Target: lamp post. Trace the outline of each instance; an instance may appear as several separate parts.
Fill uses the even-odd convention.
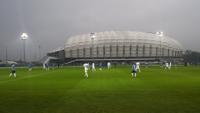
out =
[[[26,48],[26,43],[25,45],[27,38],[28,40],[28,36],[27,33],[22,33],[21,38],[20,38],[23,42],[23,47],[24,45],[23,49],[24,47],[24,62],[26,62],[26,52],[25,54]]]
[[[39,52],[39,61],[41,58],[41,46],[40,45],[38,46]]]
[[[8,51],[6,46],[6,56],[5,61],[6,59],[5,63],[7,66],[8,62]]]
[[[164,33],[162,32],[156,32],[156,34],[160,39],[160,59],[162,56],[162,38],[164,35]]]
[[[90,38],[92,42],[92,46],[91,53],[92,58],[94,59],[94,54],[92,50],[94,49],[94,44],[93,46],[94,38],[96,38],[96,34],[94,33],[90,33]]]

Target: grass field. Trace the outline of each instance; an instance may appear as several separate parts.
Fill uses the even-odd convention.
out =
[[[138,73],[138,77],[132,81],[129,67],[119,67],[111,70],[103,69],[103,71],[89,72],[89,79],[83,79],[83,68],[73,67],[66,67],[66,68],[47,71],[38,68],[33,70],[32,72],[28,72],[27,69],[17,69],[17,79],[9,79],[8,77],[10,69],[0,68],[0,113],[200,113],[200,67],[174,67],[169,71],[161,69],[160,67],[142,68],[142,72]]]

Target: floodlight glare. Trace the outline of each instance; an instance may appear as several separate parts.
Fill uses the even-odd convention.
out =
[[[21,38],[23,40],[29,39],[28,38],[28,37],[27,33],[22,33]]]
[[[26,62],[26,52],[25,54],[26,50],[26,44],[25,43],[28,38],[28,37],[27,33],[22,33],[21,38],[19,39],[23,40],[24,50],[24,62]]]
[[[164,36],[164,33],[162,32],[156,32],[156,35],[162,37]]]
[[[93,40],[96,36],[95,33],[90,33],[91,40],[92,38]]]

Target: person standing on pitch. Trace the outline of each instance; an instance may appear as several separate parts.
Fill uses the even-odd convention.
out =
[[[49,69],[49,66],[46,62],[45,67],[46,71],[50,70]]]
[[[169,68],[170,70],[172,65],[170,61],[169,63]]]
[[[83,64],[85,75],[84,75],[87,79],[88,77],[88,73],[89,67],[89,63],[84,63],[86,64]]]
[[[102,71],[102,63],[100,61],[99,66],[99,70]]]
[[[11,67],[11,72],[9,76],[10,77],[14,76],[15,79],[16,77],[16,71],[15,64],[12,64]]]
[[[165,69],[169,69],[169,65],[167,61],[165,64]]]
[[[138,71],[141,72],[140,67],[140,62],[136,62],[136,70],[140,70]]]
[[[136,79],[137,68],[136,70],[136,65],[137,64],[133,63],[132,68],[132,74],[131,72],[133,80],[135,77]]]
[[[43,69],[46,70],[46,65],[47,64],[43,63]]]
[[[95,67],[95,63],[92,63],[92,71],[96,71]]]
[[[111,63],[109,61],[107,64],[107,68],[110,69],[111,67]]]
[[[32,64],[30,62],[28,65],[29,71],[32,71]]]

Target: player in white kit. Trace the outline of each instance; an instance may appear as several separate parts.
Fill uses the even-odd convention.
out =
[[[99,70],[102,71],[102,63],[100,61],[99,66]]]
[[[140,67],[140,62],[136,62],[136,70],[140,70],[138,71],[141,72]]]
[[[95,63],[92,63],[92,71],[96,71],[95,67]]]
[[[169,63],[169,68],[170,70],[172,65],[170,61]]]
[[[167,61],[165,64],[165,69],[169,69],[169,65]]]
[[[109,61],[107,64],[107,68],[110,69],[111,67],[111,63]]]
[[[85,75],[84,75],[87,79],[88,77],[88,73],[89,67],[89,63],[84,63],[86,64],[83,64]]]

